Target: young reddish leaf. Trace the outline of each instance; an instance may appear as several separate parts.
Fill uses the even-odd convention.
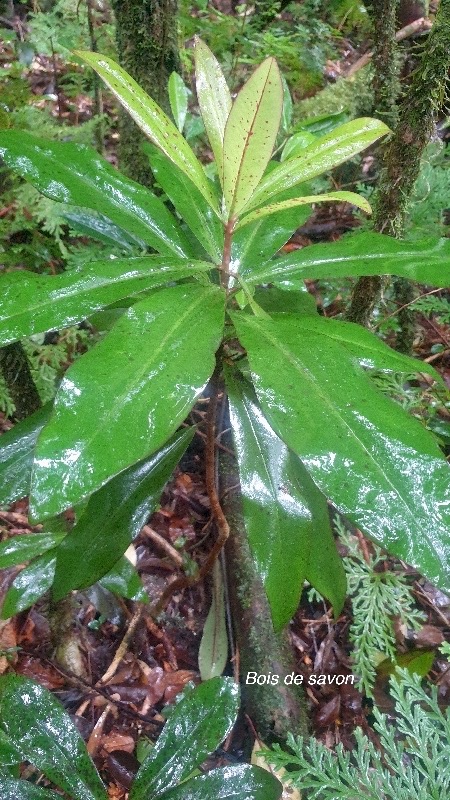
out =
[[[267,58],[255,71],[239,93],[233,105],[226,124],[224,138],[223,186],[225,203],[229,217],[236,216],[247,203],[258,185],[270,159],[280,123],[283,99],[283,89],[280,75],[276,61],[272,58]]]
[[[226,81],[219,63],[211,51],[204,42],[196,37],[195,46],[195,63],[197,96],[202,117],[211,147],[213,151],[219,176],[222,179],[223,163],[223,142],[226,123],[232,106],[231,96]]]

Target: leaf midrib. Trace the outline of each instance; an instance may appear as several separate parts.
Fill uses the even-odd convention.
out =
[[[3,325],[11,320],[15,320],[15,324],[20,324],[21,318],[28,318],[30,314],[38,311],[43,313],[47,313],[48,307],[52,307],[59,300],[73,300],[82,295],[88,293],[92,293],[120,284],[137,280],[141,280],[147,284],[141,291],[150,288],[154,288],[165,283],[170,277],[166,277],[165,268],[169,273],[180,266],[181,268],[185,266],[183,263],[174,267],[161,265],[158,267],[154,267],[155,272],[150,271],[130,276],[130,273],[124,273],[114,278],[105,278],[101,284],[82,288],[77,284],[61,288],[69,291],[64,296],[56,297],[50,295],[45,299],[37,299],[35,305],[27,306],[26,310],[18,310],[16,313],[10,314],[6,317],[0,317],[0,332]],[[31,283],[21,289],[18,284],[18,290],[28,289],[34,293],[34,289],[41,288],[36,279],[34,287]],[[79,282],[89,278],[96,279],[95,273],[90,274],[87,272],[80,276],[77,276]],[[193,274],[197,271],[202,272],[202,266],[193,268]],[[160,282],[157,279],[157,273],[166,279]],[[52,287],[51,292],[57,292],[59,287]],[[49,277],[49,282],[59,279]],[[186,266],[192,262],[186,258]],[[32,277],[38,279],[43,276],[34,275]],[[151,278],[151,286],[146,282]],[[67,278],[67,275],[64,274],[60,277]],[[183,275],[179,277],[190,277],[187,275]],[[77,292],[77,285],[79,288]]]
[[[236,174],[236,179],[229,213],[231,215],[234,210],[242,178],[242,168],[245,161],[246,154],[252,137],[256,122],[267,85],[269,81],[269,77],[273,68],[272,62],[269,68],[263,85],[260,91],[260,95],[256,102],[255,110],[248,130],[246,134],[241,156]],[[233,109],[232,107],[227,123],[228,126]],[[224,145],[225,147],[226,130],[225,128],[224,139]],[[225,171],[224,173],[223,185],[225,185]]]
[[[375,470],[401,500],[406,510],[408,518],[412,516],[408,501],[396,487],[388,477],[381,469],[378,463],[366,446],[356,434],[351,426],[331,402],[329,398],[323,391],[315,378],[310,374],[310,370],[302,366],[291,350],[285,348],[277,338],[272,336],[266,330],[259,328],[250,317],[247,322],[266,338],[270,343],[282,353],[292,365],[297,372],[301,373],[314,388],[328,409],[332,416],[338,419],[350,433],[353,438],[359,445],[366,455],[375,466]]]
[[[140,379],[149,371],[149,367],[157,358],[161,352],[165,349],[167,341],[172,337],[179,328],[183,326],[185,321],[193,312],[198,304],[202,303],[205,299],[207,294],[211,292],[211,287],[207,287],[189,306],[184,313],[177,318],[175,323],[167,332],[164,337],[160,342],[158,347],[152,350],[152,356],[151,360],[145,362],[139,372],[134,374],[133,386],[140,382]],[[85,454],[91,447],[93,443],[103,430],[105,426],[109,426],[110,421],[114,418],[114,409],[118,408],[120,413],[129,391],[129,384],[128,388],[119,395],[111,408],[111,412],[106,414],[103,418],[103,424],[96,427],[92,436],[87,440],[83,449]]]

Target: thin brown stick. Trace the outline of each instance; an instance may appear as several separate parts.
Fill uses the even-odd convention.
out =
[[[140,532],[153,541],[153,543],[166,552],[166,553],[178,567],[182,567],[183,563],[183,559],[181,555],[167,540],[148,525],[145,525]]]
[[[207,492],[210,503],[212,516],[215,522],[217,530],[217,540],[195,576],[181,576],[170,583],[166,588],[157,602],[151,609],[152,616],[158,616],[176,591],[189,587],[201,581],[211,570],[229,535],[229,526],[221,506],[218,495],[216,483],[215,468],[216,438],[216,419],[219,389],[219,371],[217,368],[212,379],[212,394],[209,402],[206,416],[207,434],[205,449],[205,479]]]
[[[372,330],[375,331],[379,328],[382,323],[384,324],[385,321],[395,316],[401,311],[415,303],[416,301],[428,296],[435,294],[443,290],[441,287],[436,289],[432,290],[422,293],[406,304],[398,307],[395,311],[383,318],[383,321],[373,326]]]
[[[113,708],[112,704],[108,703],[107,704],[96,723],[93,729],[86,746],[87,750],[91,757],[95,756],[99,748],[107,719]]]
[[[143,612],[143,607],[141,606],[134,614],[130,621],[126,632],[122,640],[108,669],[100,679],[97,684],[106,684],[115,674],[121,661],[124,657],[128,649],[129,644],[141,619]]]
[[[421,17],[403,28],[396,32],[395,36],[395,40],[399,42],[417,33],[427,31],[431,29],[432,25],[431,21],[425,17]],[[358,60],[351,65],[345,75],[346,78],[350,78],[360,69],[367,65],[373,57],[373,51],[368,51],[361,56]]]

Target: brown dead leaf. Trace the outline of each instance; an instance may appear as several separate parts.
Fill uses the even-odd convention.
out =
[[[18,661],[16,671],[20,674],[38,682],[50,691],[65,686],[65,679],[54,667],[49,664],[45,664],[39,659],[29,655],[20,655]]]
[[[317,712],[316,717],[316,722],[319,727],[328,727],[338,720],[340,709],[340,694],[335,694],[332,699],[323,705],[321,707]]]
[[[128,753],[133,753],[135,746],[135,742],[132,736],[127,734],[121,733],[117,731],[113,731],[103,737],[101,743],[102,749],[109,753],[118,750],[124,751]]]
[[[167,672],[165,675],[165,679],[166,685],[164,693],[164,698],[167,703],[171,703],[175,698],[184,688],[189,681],[197,679],[197,674],[188,670],[178,670],[173,672]]]
[[[120,788],[114,784],[110,784],[107,788],[107,792],[109,800],[125,800],[126,795],[126,791],[124,789]]]
[[[435,626],[431,625],[424,625],[421,629],[415,632],[414,639],[416,646],[420,648],[426,648],[441,645],[445,638],[441,630]]]

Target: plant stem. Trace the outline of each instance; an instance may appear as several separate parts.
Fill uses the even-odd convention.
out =
[[[189,587],[203,580],[211,571],[215,562],[223,548],[229,534],[229,526],[220,503],[217,489],[215,464],[216,456],[216,419],[219,394],[221,390],[220,383],[220,364],[218,358],[218,364],[211,380],[211,393],[206,417],[207,429],[207,435],[205,447],[205,481],[212,514],[217,530],[217,538],[207,557],[194,576],[182,576],[168,585],[155,605],[151,609],[152,616],[158,616],[165,607],[175,591]]]
[[[98,149],[100,154],[104,155],[103,116],[103,98],[100,78],[94,70],[93,76],[94,96],[94,114],[97,118],[97,122],[95,128],[95,137]],[[90,42],[90,48],[92,52],[98,52],[97,42],[94,25],[94,16],[92,4],[92,0],[87,0],[87,13],[88,27]]]
[[[222,262],[220,267],[221,275],[221,283],[222,287],[228,290],[229,286],[229,268],[231,260],[231,251],[234,228],[236,221],[234,217],[231,217],[224,226],[224,242]]]

